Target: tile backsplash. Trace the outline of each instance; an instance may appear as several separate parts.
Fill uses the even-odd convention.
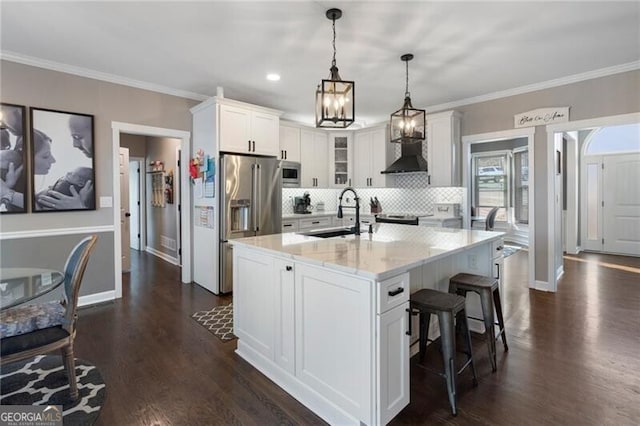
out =
[[[377,197],[381,204],[383,213],[432,214],[436,203],[456,203],[461,205],[461,211],[466,211],[466,188],[460,187],[425,187],[424,182],[417,181],[423,176],[419,174],[398,175],[398,177],[406,178],[407,183],[414,181],[415,186],[408,184],[400,188],[355,188],[361,200],[361,214],[370,214],[369,198]],[[342,189],[292,188],[287,188],[282,190],[282,214],[293,214],[294,196],[302,196],[305,191],[310,195],[312,206],[316,206],[319,201],[324,202],[325,211],[336,211],[338,206],[338,198]],[[353,194],[348,191],[343,200],[345,205],[353,205]],[[421,187],[416,186],[421,182]]]

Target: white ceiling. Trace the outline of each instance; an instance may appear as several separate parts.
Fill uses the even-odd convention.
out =
[[[320,79],[328,77],[331,58],[331,21],[324,16],[329,7],[340,7],[344,16],[336,22],[337,64],[343,79],[356,81],[356,120],[362,124],[380,123],[403,104],[405,68],[399,58],[402,53],[414,53],[415,58],[410,64],[410,89],[414,106],[426,108],[611,67],[640,61],[640,2],[465,2],[387,1],[379,2],[271,1],[251,2],[229,1],[207,2],[0,2],[1,48],[4,58],[36,58],[79,67],[206,96],[216,95],[216,86],[222,86],[226,97],[283,110],[287,118],[313,122],[314,91]],[[265,77],[268,72],[278,72],[283,78],[278,82],[268,82]]]

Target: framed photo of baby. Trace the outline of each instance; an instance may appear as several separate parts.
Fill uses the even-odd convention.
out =
[[[26,203],[29,198],[28,194],[27,175],[28,171],[27,164],[27,148],[24,133],[26,129],[26,115],[24,106],[1,103],[0,108],[0,214],[15,213],[25,213],[27,209]]]
[[[31,135],[30,144],[32,195],[32,212],[39,212],[90,210],[95,210],[95,162],[93,146],[94,134],[94,115],[35,108],[30,108]]]

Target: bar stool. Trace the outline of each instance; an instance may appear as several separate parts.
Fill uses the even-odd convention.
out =
[[[417,310],[419,314],[420,330],[420,359],[423,360],[426,349],[427,341],[433,341],[428,339],[428,333],[431,313],[438,316],[441,339],[441,349],[444,366],[444,373],[428,370],[445,378],[449,400],[453,416],[457,416],[456,401],[456,375],[461,373],[467,366],[471,366],[474,387],[478,385],[475,367],[473,362],[471,340],[467,321],[464,297],[429,289],[422,289],[410,295],[410,303],[412,310]],[[468,358],[464,365],[457,372],[455,364],[456,344],[454,319],[464,336],[468,352],[466,351]]]
[[[470,317],[468,318],[484,321],[486,332],[486,336],[490,360],[493,372],[497,371],[496,352],[496,343],[497,337],[495,333],[495,325],[498,325],[499,329],[498,336],[501,336],[503,343],[505,352],[509,350],[506,340],[506,335],[501,305],[498,279],[489,277],[465,273],[459,273],[450,279],[449,292],[466,297],[466,293],[470,291],[477,293],[480,297],[481,305],[483,314],[483,318],[478,318]],[[494,318],[494,307],[497,318],[497,324]]]

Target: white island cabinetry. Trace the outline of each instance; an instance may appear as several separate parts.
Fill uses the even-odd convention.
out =
[[[234,264],[234,326],[238,340],[236,353],[330,424],[378,425],[387,423],[409,404],[410,360],[409,293],[424,288],[435,288],[446,292],[449,277],[458,272],[490,273],[493,245],[502,235],[494,232],[442,229],[376,223],[373,234],[323,239],[290,233],[233,240]]]
[[[385,424],[409,403],[409,353],[408,314],[409,273],[381,283],[276,256],[268,256],[258,251],[236,246],[234,252],[234,331],[239,339],[237,352],[282,387],[294,396],[303,396],[303,401],[311,407],[320,404],[321,416],[333,424],[357,423],[374,424]],[[394,294],[395,303],[389,303],[389,290]],[[386,312],[379,312],[381,306]]]

